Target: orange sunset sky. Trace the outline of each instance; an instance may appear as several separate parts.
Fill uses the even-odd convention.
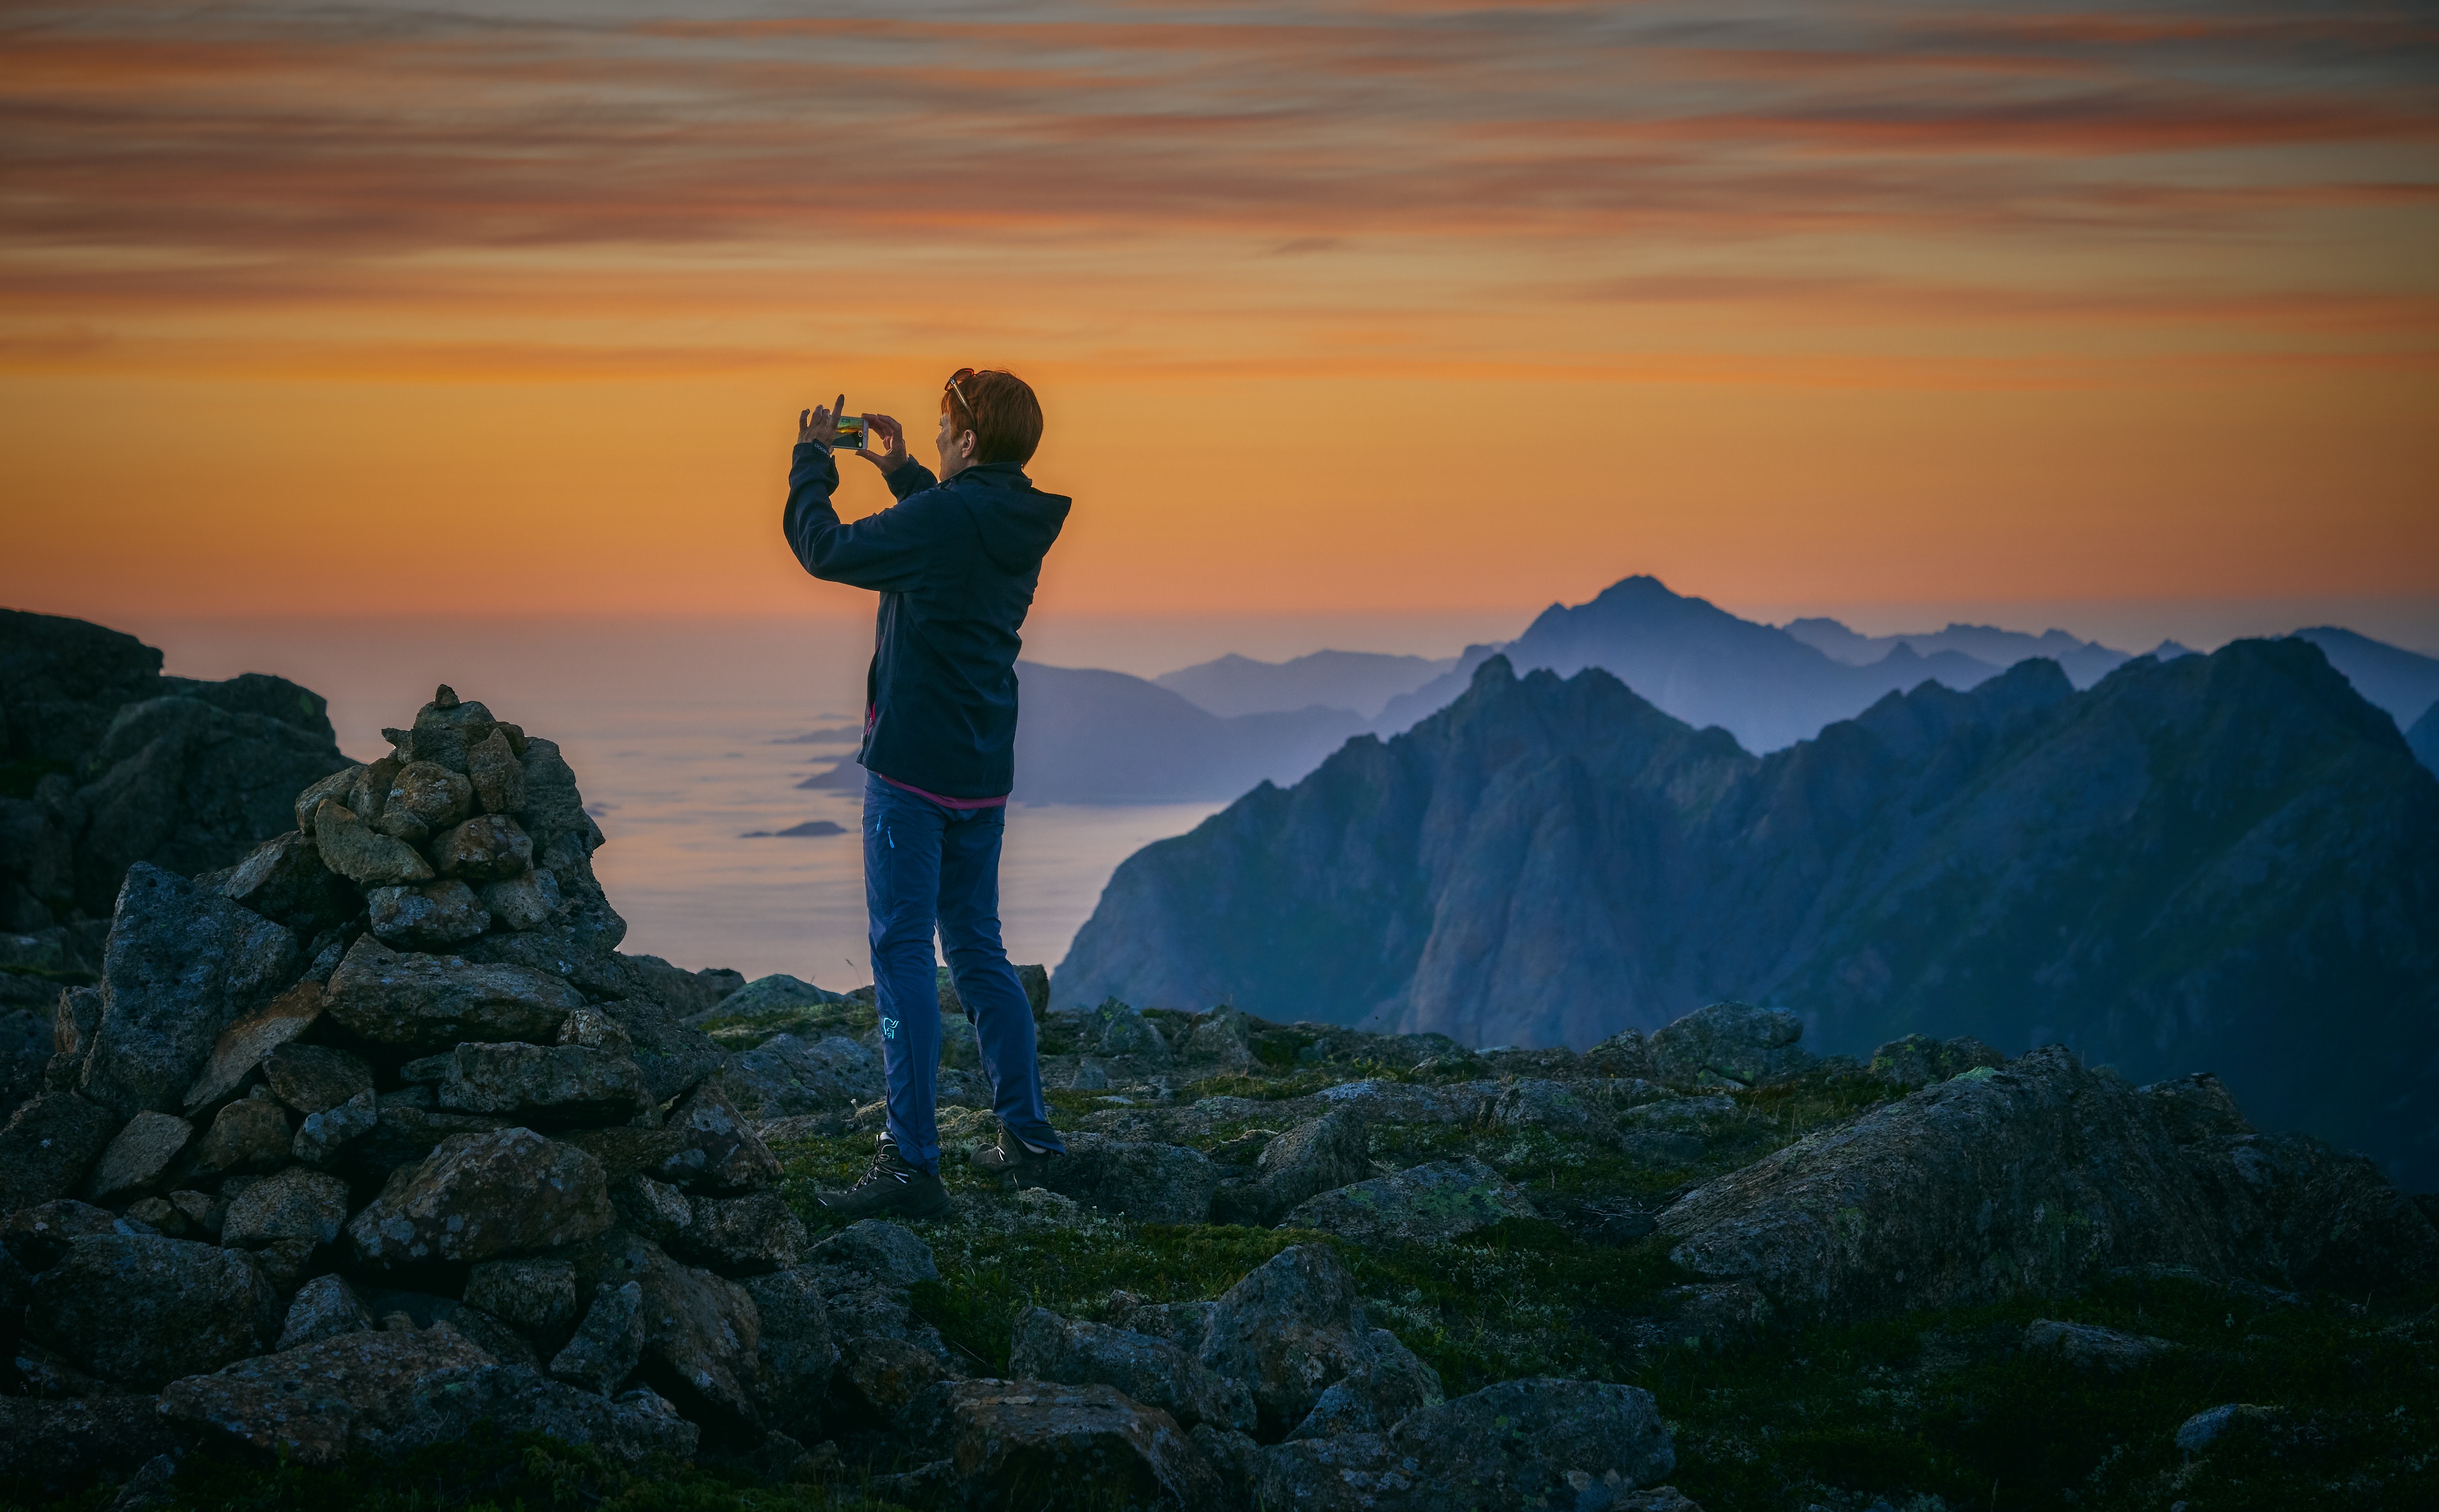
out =
[[[1051,427],[1033,474],[1079,501],[1041,600],[1062,613],[1146,615],[1532,608],[1642,570],[1731,605],[1892,603],[2439,596],[2439,14],[2428,5],[1572,4],[809,4],[159,5],[0,7],[0,604],[96,618],[173,614],[780,614],[860,609],[864,597],[807,581],[775,525],[795,411],[846,389],[851,409],[899,413],[924,441],[942,374],[957,365],[1013,366],[1041,390]],[[850,462],[850,514],[886,501],[870,470]]]

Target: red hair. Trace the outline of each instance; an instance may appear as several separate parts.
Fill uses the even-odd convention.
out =
[[[1036,395],[1024,382],[1006,371],[962,368],[944,385],[940,412],[952,418],[952,436],[971,430],[977,438],[976,462],[1027,462],[1037,450],[1042,430],[1042,415]]]

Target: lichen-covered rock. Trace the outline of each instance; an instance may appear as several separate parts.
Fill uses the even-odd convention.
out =
[[[631,1118],[644,1107],[640,1071],[632,1059],[614,1052],[571,1044],[547,1046],[525,1043],[465,1043],[454,1048],[446,1078],[439,1085],[436,1097],[443,1108],[465,1112],[515,1114],[529,1121],[563,1124],[620,1121]]]
[[[305,939],[353,916],[357,906],[357,890],[323,862],[316,843],[301,824],[298,830],[278,835],[256,847],[232,867],[196,879],[199,884],[267,919],[280,923]]]
[[[296,1160],[315,1165],[329,1164],[339,1156],[342,1147],[360,1136],[371,1132],[378,1125],[378,1097],[373,1089],[367,1087],[342,1104],[306,1115],[300,1124],[290,1150]]]
[[[808,1268],[792,1267],[744,1280],[741,1285],[755,1304],[759,1321],[756,1389],[764,1420],[781,1432],[813,1432],[838,1357],[818,1277]]]
[[[632,1280],[616,1287],[601,1284],[569,1343],[552,1358],[548,1372],[558,1379],[602,1396],[609,1396],[633,1372],[640,1361],[646,1341],[642,1283]]]
[[[281,1239],[305,1239],[317,1246],[334,1243],[347,1216],[349,1192],[346,1182],[338,1177],[294,1165],[252,1184],[228,1201],[220,1236],[223,1244],[252,1249]]]
[[[324,798],[312,815],[312,831],[319,856],[329,869],[365,889],[428,881],[436,875],[430,863],[410,844],[369,827],[353,810],[334,799]]]
[[[1446,1240],[1509,1218],[1529,1218],[1537,1215],[1524,1191],[1469,1155],[1459,1160],[1426,1164],[1391,1176],[1371,1178],[1322,1194],[1300,1204],[1280,1219],[1280,1227],[1319,1229],[1360,1242],[1391,1239],[1406,1241]]]
[[[2140,1089],[2152,1100],[2169,1138],[2181,1146],[2220,1138],[2240,1138],[2256,1132],[2227,1088],[2214,1074],[2203,1072],[2147,1085]]]
[[[106,1148],[123,1121],[109,1110],[66,1090],[45,1091],[19,1107],[0,1133],[0,1213],[46,1202],[74,1191]]]
[[[795,1265],[807,1240],[804,1226],[774,1188],[733,1198],[692,1196],[639,1174],[630,1177],[614,1191],[614,1201],[626,1223],[685,1260],[734,1276],[771,1272]]]
[[[187,1240],[112,1234],[79,1238],[60,1261],[34,1278],[27,1332],[98,1376],[146,1389],[253,1354],[276,1335],[279,1318],[275,1293],[252,1257],[239,1251]]]
[[[2439,1230],[2413,1199],[2391,1186],[2367,1157],[2339,1151],[2303,1134],[2206,1134],[2201,1130],[2224,1125],[2196,1109],[2138,1093],[2163,1123],[2189,1133],[2176,1150],[2238,1275],[2282,1288],[2325,1289],[2368,1299],[2398,1296],[2439,1281]]]
[[[1084,1016],[1083,1032],[1088,1041],[1103,1056],[1131,1058],[1151,1065],[1166,1064],[1171,1058],[1170,1048],[1159,1032],[1136,1008],[1112,997]]]
[[[2121,1371],[2145,1365],[2176,1349],[2171,1342],[2148,1336],[2132,1335],[2096,1325],[2043,1319],[2028,1325],[2023,1335],[2023,1346],[2028,1354],[2061,1359],[2085,1369]]]
[[[776,1158],[718,1085],[704,1082],[678,1103],[659,1129],[596,1129],[571,1131],[565,1139],[598,1156],[613,1182],[639,1173],[682,1188],[711,1194],[739,1194],[778,1182],[782,1170]]]
[[[1214,1375],[1244,1382],[1253,1394],[1265,1437],[1291,1432],[1311,1413],[1330,1385],[1354,1376],[1375,1399],[1375,1414],[1390,1422],[1440,1395],[1439,1378],[1389,1332],[1372,1326],[1349,1272],[1326,1245],[1291,1246],[1242,1278],[1216,1302],[1180,1313],[1173,1309],[1153,1328],[1143,1328],[1133,1317],[1117,1320],[1145,1331],[1167,1335]]]
[[[1204,1075],[1244,1072],[1255,1061],[1252,1046],[1252,1020],[1234,1006],[1221,1005],[1199,1017],[1175,1049],[1177,1059]]]
[[[196,1146],[195,1174],[205,1179],[236,1173],[270,1170],[291,1158],[293,1131],[287,1112],[264,1088],[257,1087],[255,1094],[229,1103],[222,1109]]]
[[[658,1106],[691,1092],[724,1070],[730,1058],[703,1034],[682,1023],[671,1009],[650,997],[629,997],[600,1004],[600,1008],[627,1033],[649,1096]]]
[[[1090,1132],[1066,1135],[1067,1153],[1052,1162],[1041,1180],[1045,1188],[1145,1223],[1192,1223],[1208,1219],[1220,1177],[1207,1156],[1189,1147],[1121,1140]]]
[[[1750,1086],[1802,1068],[1811,1058],[1798,1046],[1803,1031],[1802,1020],[1790,1011],[1730,1002],[1714,1004],[1674,1021],[1649,1036],[1648,1050],[1661,1080],[1678,1085],[1732,1083]]]
[[[1705,1278],[1748,1280],[1775,1300],[1814,1306],[1834,1318],[1943,1307],[2072,1290],[2108,1266],[2165,1263],[2221,1277],[2239,1271],[2226,1236],[2145,1096],[2113,1076],[2087,1073],[2070,1051],[2053,1048],[2034,1051],[2000,1071],[1959,1076],[1809,1137],[1699,1188],[1660,1215],[1660,1231],[1676,1237],[1674,1260]]]
[[[454,878],[417,886],[376,887],[365,896],[372,934],[394,947],[410,950],[436,950],[478,936],[490,927],[492,916],[465,881]]]
[[[52,1401],[25,1396],[0,1396],[0,1481],[58,1492],[79,1488],[98,1478],[122,1478],[160,1456],[181,1453],[190,1447],[194,1433],[185,1425],[165,1419],[151,1396],[123,1395]]]
[[[504,881],[530,871],[534,861],[533,842],[512,817],[497,813],[475,816],[439,835],[431,845],[436,863],[442,874],[473,882]]]
[[[336,1275],[324,1275],[305,1282],[289,1304],[276,1348],[282,1352],[342,1334],[370,1330],[374,1324],[354,1290],[345,1279]]]
[[[477,895],[481,904],[494,921],[516,931],[528,931],[542,927],[557,917],[566,905],[554,872],[547,868],[538,868],[514,878],[483,883]]]
[[[503,1364],[454,1330],[446,1327],[404,1332],[353,1332],[172,1382],[162,1394],[160,1414],[298,1463],[331,1466],[357,1450],[386,1459],[465,1439],[482,1420],[501,1433],[538,1432],[598,1451],[614,1464],[635,1466],[658,1453],[691,1454],[699,1434],[655,1397],[611,1401],[549,1379],[528,1367]]]
[[[77,1238],[99,1235],[142,1235],[150,1231],[144,1226],[102,1208],[73,1200],[58,1199],[0,1214],[0,1247],[28,1273],[41,1272],[64,1258]]]
[[[1672,1440],[1649,1393],[1635,1387],[1600,1382],[1535,1378],[1502,1382],[1404,1416],[1385,1438],[1390,1456],[1415,1461],[1415,1486],[1404,1504],[1417,1512],[1552,1504],[1586,1505],[1582,1491],[1595,1485],[1613,1494],[1662,1481],[1676,1467]]]
[[[382,1193],[347,1226],[357,1256],[367,1264],[388,1268],[472,1262],[569,1244],[604,1232],[614,1218],[599,1162],[582,1150],[553,1141],[525,1128],[509,1128],[494,1133],[459,1135],[445,1140],[418,1167],[397,1171]]]
[[[950,1477],[970,1502],[979,1503],[1016,1485],[1044,1505],[1078,1505],[1096,1501],[1131,1506],[1178,1508],[1184,1512],[1225,1504],[1225,1491],[1202,1452],[1166,1412],[1132,1401],[1109,1386],[980,1379],[945,1381],[930,1389],[912,1412],[928,1425],[928,1437],[950,1465]]]
[[[267,1084],[280,1100],[299,1112],[312,1115],[340,1106],[373,1089],[372,1070],[362,1058],[347,1051],[329,1046],[289,1042],[275,1048],[261,1063]]]
[[[1256,1426],[1257,1416],[1250,1389],[1242,1381],[1218,1376],[1170,1342],[1127,1329],[1083,1321],[1071,1321],[1039,1307],[1021,1313],[1014,1330],[1008,1370],[1018,1378],[1079,1385],[1098,1383],[1113,1387],[1133,1400],[1162,1409],[1186,1428],[1200,1423],[1249,1432]]]
[[[328,984],[328,1013],[336,1023],[378,1043],[412,1047],[452,1045],[471,1040],[549,1043],[569,1012],[585,1005],[582,995],[562,979],[523,967],[474,964],[456,957],[395,952],[368,934],[352,947]]]
[[[416,760],[398,766],[378,817],[366,820],[378,831],[417,845],[464,820],[472,809],[474,791],[469,777],[433,761]]]
[[[288,986],[301,965],[294,934],[160,868],[140,863],[130,868],[120,893],[105,954],[102,1015],[80,1089],[87,1098],[130,1118],[137,1112],[177,1110],[222,1031],[264,998]]]
[[[86,1176],[84,1200],[98,1203],[122,1201],[159,1183],[172,1162],[193,1138],[193,1128],[186,1120],[168,1113],[143,1112],[132,1118],[112,1139]]]
[[[463,1300],[514,1326],[532,1340],[540,1356],[547,1359],[564,1345],[578,1323],[579,1312],[575,1266],[565,1259],[527,1256],[482,1262],[472,1269]]]
[[[869,1284],[902,1289],[923,1281],[937,1281],[941,1277],[928,1244],[902,1225],[879,1219],[862,1219],[818,1241],[807,1254],[806,1264],[850,1275]]]
[[[792,1034],[780,1034],[736,1057],[724,1078],[739,1105],[758,1121],[846,1111],[881,1094],[883,1077],[879,1056],[866,1047],[840,1035],[809,1041]]]
[[[190,1117],[233,1092],[278,1047],[304,1035],[323,1012],[323,984],[308,979],[239,1018],[222,1032],[183,1102]]]
[[[467,746],[467,770],[483,812],[512,815],[524,808],[525,792],[524,770],[504,729],[495,729],[491,734]]]
[[[1866,1067],[1872,1075],[1912,1088],[1945,1080],[1978,1067],[1998,1068],[2005,1064],[2005,1056],[1969,1035],[1942,1041],[1921,1034],[1911,1034],[1882,1044],[1875,1050]]]
[[[385,1182],[393,1170],[423,1162],[445,1139],[463,1134],[490,1133],[510,1126],[507,1120],[492,1116],[441,1112],[430,1106],[430,1088],[418,1088],[424,1096],[413,1100],[406,1092],[378,1096],[375,1121],[371,1129],[344,1147],[340,1153],[340,1167],[354,1180],[371,1184]]]

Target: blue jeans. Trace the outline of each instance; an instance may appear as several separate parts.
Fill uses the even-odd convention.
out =
[[[997,877],[1004,832],[1005,808],[952,810],[866,774],[863,818],[864,868],[872,959],[886,1078],[886,1130],[904,1160],[929,1170],[937,1165],[936,1083],[942,1038],[934,941],[935,924],[953,984],[977,1032],[981,1060],[993,1090],[994,1112],[1018,1136],[1038,1147],[1064,1150],[1047,1119],[1031,1006],[1004,951],[998,916]]]

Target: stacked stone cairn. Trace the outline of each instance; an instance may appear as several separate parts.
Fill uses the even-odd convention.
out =
[[[0,1439],[13,1440],[11,1471],[57,1480],[80,1464],[129,1466],[217,1441],[316,1464],[454,1441],[480,1420],[593,1446],[615,1463],[721,1450],[799,1463],[836,1356],[801,1225],[779,1199],[779,1164],[722,1087],[723,1053],[682,1021],[742,983],[734,972],[692,973],[615,952],[625,931],[591,869],[601,836],[558,748],[442,687],[382,759],[330,775],[296,796],[295,826],[225,870],[190,880],[138,863],[116,898],[101,985],[64,993],[45,1084],[0,1138]]]

